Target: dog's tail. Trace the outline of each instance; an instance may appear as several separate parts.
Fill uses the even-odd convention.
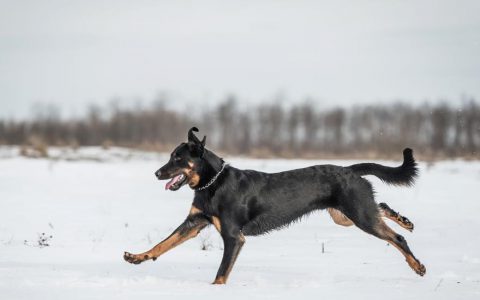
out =
[[[403,150],[403,154],[404,160],[402,165],[397,167],[389,167],[374,163],[364,163],[356,164],[346,167],[350,169],[355,173],[361,176],[366,175],[373,175],[379,178],[384,182],[389,184],[411,186],[414,184],[414,181],[418,174],[418,168],[413,156],[413,152],[411,148],[407,148]]]

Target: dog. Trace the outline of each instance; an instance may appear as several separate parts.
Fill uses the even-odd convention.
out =
[[[271,174],[252,170],[241,170],[226,164],[224,160],[206,148],[206,136],[200,141],[194,133],[199,131],[195,126],[188,131],[188,142],[182,143],[174,149],[167,163],[154,173],[159,180],[169,180],[164,188],[175,191],[187,184],[195,191],[192,206],[185,220],[171,235],[148,251],[138,254],[124,253],[124,258],[128,263],[138,264],[148,260],[155,260],[162,254],[185,241],[194,237],[207,226],[212,224],[220,234],[224,243],[223,257],[213,284],[225,284],[236,260],[245,242],[245,236],[261,235],[286,226],[305,215],[316,210],[326,209],[335,223],[344,226],[355,225],[362,230],[388,242],[398,249],[405,257],[408,264],[418,275],[423,276],[426,272],[426,268],[411,252],[404,237],[398,234],[388,227],[382,218],[389,218],[411,232],[415,226],[407,218],[394,211],[385,203],[376,204],[371,184],[361,176],[374,175],[387,184],[411,186],[418,173],[412,150],[407,147],[403,152],[403,164],[398,167],[389,167],[373,163],[362,163],[344,167],[332,165],[319,165]]]

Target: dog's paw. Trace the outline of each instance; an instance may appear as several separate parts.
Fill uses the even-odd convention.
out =
[[[148,255],[138,255],[132,254],[128,252],[124,252],[124,257],[123,255],[124,260],[130,263],[135,264],[139,264],[149,259]]]
[[[407,262],[414,272],[420,276],[424,276],[426,273],[426,268],[421,262],[417,260],[412,258],[413,259],[407,259]]]
[[[226,278],[223,276],[219,276],[221,277],[217,277],[214,281],[214,282],[211,283],[214,285],[222,285],[226,284]]]
[[[426,268],[423,264],[419,263],[419,266],[413,270],[418,274],[418,275],[423,276],[426,274]]]
[[[400,225],[404,228],[412,232],[414,228],[414,224],[407,218],[399,215],[398,220]]]

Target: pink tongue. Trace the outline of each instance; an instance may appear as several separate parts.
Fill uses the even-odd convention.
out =
[[[173,178],[168,182],[167,183],[165,187],[166,190],[170,189],[170,187],[178,181],[182,175],[183,174],[180,174],[178,175]]]

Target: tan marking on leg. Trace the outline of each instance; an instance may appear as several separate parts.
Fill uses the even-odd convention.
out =
[[[241,231],[240,236],[240,241],[243,243],[247,242],[246,241],[245,237]]]
[[[226,278],[223,276],[219,276],[221,277],[216,278],[212,284],[226,284]]]
[[[192,238],[197,236],[200,231],[203,227],[199,225],[191,229],[184,234],[177,233],[168,238],[154,247],[150,250],[145,253],[152,258],[156,258],[162,254],[182,243]]]
[[[214,216],[212,216],[212,222],[214,226],[219,233],[221,233],[221,223],[219,218]]]
[[[413,223],[409,222],[405,222],[405,221],[400,214],[396,217],[391,215],[387,213],[383,210],[380,210],[381,216],[385,218],[389,219],[393,221],[403,228],[408,230],[409,231],[413,231],[414,225],[413,227]]]
[[[327,208],[327,210],[335,223],[339,225],[345,226],[347,227],[353,225],[354,223],[347,217],[341,212],[339,210],[332,208]]]
[[[227,281],[230,274],[237,259],[241,249],[243,246],[246,240],[243,234],[243,233],[240,232],[239,237],[240,243],[239,247],[233,257],[232,260],[225,273],[225,275],[217,277],[212,284],[226,284]]]
[[[410,253],[406,252],[398,243],[396,238],[398,234],[391,229],[380,217],[379,219],[380,221],[378,227],[378,231],[382,233],[389,238],[385,240],[392,245],[401,252],[404,256],[406,260],[409,265],[418,275],[423,276],[426,272],[425,266]],[[407,249],[409,250],[407,245]]]
[[[240,232],[239,239],[241,243],[240,246],[240,248],[235,255],[232,261],[232,262],[227,270],[226,274],[224,275],[225,279],[225,284],[227,280],[234,265],[239,254],[241,249],[246,241],[244,236],[243,233]]]
[[[403,216],[399,213],[393,210],[387,205],[385,203],[381,203],[379,206],[379,210],[382,217],[387,218],[393,221],[405,229],[410,230],[408,231],[412,232],[414,228],[414,224],[407,218]]]
[[[166,252],[175,247],[190,239],[197,236],[201,229],[202,229],[208,224],[201,224],[197,226],[182,234],[180,233],[175,233],[170,236],[166,239],[155,246],[151,249],[145,252],[138,254],[132,254],[125,252],[124,258],[129,262],[137,264],[150,259],[155,260],[161,255]]]
[[[416,259],[411,255],[405,252],[400,246],[395,243],[388,241],[388,242],[401,252],[405,257],[408,264],[415,272],[421,276],[422,276],[426,273],[426,269],[424,265],[422,264]]]

